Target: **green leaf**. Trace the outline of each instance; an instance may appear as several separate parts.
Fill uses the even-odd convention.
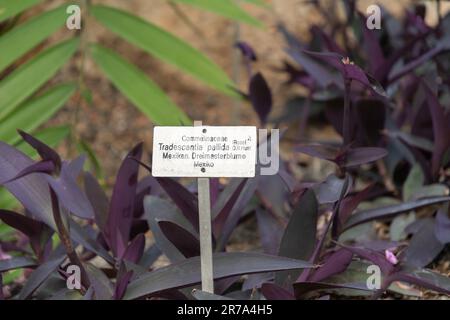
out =
[[[75,91],[76,86],[72,84],[66,84],[57,86],[49,90],[45,93],[34,99],[25,103],[4,119],[4,124],[0,128],[0,140],[1,140],[9,144],[14,144],[20,141],[20,136],[17,134],[16,129],[20,129],[30,133],[47,120],[58,110],[65,104]]]
[[[233,96],[238,96],[231,88],[233,84],[226,74],[213,62],[199,51],[178,38],[157,26],[127,12],[110,7],[104,6],[93,6],[90,13],[105,26],[131,43],[162,60],[172,64],[194,76],[205,83],[218,90]]]
[[[249,24],[254,26],[261,27],[263,26],[261,22],[249,14],[240,7],[232,0],[170,0],[172,1],[190,5],[218,14],[231,19]]]
[[[120,56],[111,50],[98,45],[92,45],[91,48],[92,57],[118,89],[147,116],[156,124],[161,125],[179,125],[180,123],[188,125],[191,124],[191,120],[172,102],[162,90],[139,69],[125,60]]]
[[[40,0],[0,0],[0,22],[1,22],[11,17],[16,15],[40,2]]]
[[[406,201],[410,200],[412,195],[424,184],[425,178],[420,165],[416,164],[415,164],[410,171],[410,172],[404,184],[403,191],[403,197],[404,201]]]
[[[14,28],[10,31],[0,37],[0,52],[2,52],[0,62],[0,73],[9,65],[52,34],[64,24],[67,18],[65,11],[66,5],[44,13]]]
[[[260,6],[268,8],[271,6],[268,3],[263,0],[243,0],[243,2],[246,2],[254,4]]]
[[[80,153],[86,153],[87,156],[89,161],[90,166],[90,170],[93,170],[94,173],[97,178],[103,178],[103,171],[100,163],[94,151],[91,147],[86,141],[82,140],[81,139],[78,143],[78,149]]]
[[[57,71],[75,52],[78,46],[79,40],[75,38],[52,47],[41,53],[25,64],[16,70],[0,83],[0,121],[4,120],[7,115],[9,114],[54,75]]]

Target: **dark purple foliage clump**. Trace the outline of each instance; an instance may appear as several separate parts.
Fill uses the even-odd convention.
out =
[[[346,1],[347,15],[345,21],[332,20],[319,2],[312,2],[325,17],[329,26],[312,26],[310,42],[305,42],[280,24],[279,29],[286,39],[288,60],[279,63],[288,80],[285,85],[302,87],[304,94],[290,98],[281,117],[272,116],[273,97],[270,86],[262,74],[254,70],[257,54],[246,42],[235,44],[243,54],[248,73],[248,91],[241,94],[251,103],[262,125],[286,128],[283,139],[292,146],[292,152],[331,162],[334,169],[324,181],[303,181],[294,174],[298,166],[298,157],[280,162],[279,174],[248,179],[235,179],[224,185],[217,179],[211,179],[212,228],[215,264],[219,266],[215,273],[215,298],[320,299],[330,296],[359,296],[377,298],[392,292],[404,295],[419,295],[415,286],[450,295],[450,279],[428,268],[448,251],[450,228],[449,196],[450,176],[450,14],[442,18],[436,27],[425,24],[423,7],[409,11],[400,22],[383,10],[382,30],[367,30],[364,15],[356,11],[353,1]],[[19,132],[24,141],[37,151],[41,160],[34,161],[12,146],[0,142],[0,182],[23,206],[21,213],[0,209],[0,220],[18,231],[15,239],[0,239],[0,275],[13,270],[25,269],[23,280],[8,284],[6,291],[0,276],[0,299],[208,299],[212,296],[198,290],[200,279],[198,201],[195,187],[182,185],[177,179],[152,177],[151,167],[142,162],[143,146],[138,143],[123,160],[117,175],[111,197],[107,196],[98,180],[84,169],[84,156],[69,161],[64,160],[52,149],[27,133]],[[263,252],[227,252],[229,240],[238,226],[253,220],[257,226]],[[310,141],[306,128],[312,123],[321,125],[330,124],[342,138],[335,141]],[[367,285],[367,270],[372,264],[379,267],[382,277],[378,289]],[[73,265],[81,271],[81,286],[69,290]],[[390,233],[380,238],[374,231],[375,221]],[[163,254],[171,263],[164,267],[156,267],[155,262]],[[145,167],[150,173],[139,180],[140,166]]]

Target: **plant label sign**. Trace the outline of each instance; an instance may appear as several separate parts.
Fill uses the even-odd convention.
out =
[[[256,127],[250,126],[206,126],[184,127],[169,127],[156,126],[154,129],[153,142],[152,176],[160,177],[254,177],[255,173],[257,137]]]

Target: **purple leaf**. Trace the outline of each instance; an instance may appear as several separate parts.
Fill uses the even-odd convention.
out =
[[[200,290],[194,289],[192,291],[192,296],[197,300],[235,300],[228,297],[215,294]]]
[[[387,150],[383,148],[371,147],[363,147],[359,148],[350,149],[343,155],[341,159],[337,159],[335,160],[340,166],[345,167],[351,167],[360,165],[372,162],[381,159],[387,155]]]
[[[354,64],[350,61],[348,57],[346,58],[339,54],[334,52],[315,52],[304,50],[303,52],[309,55],[319,59],[338,69],[342,76],[346,80],[354,80],[360,83],[375,93],[384,97],[388,97],[380,84],[373,77],[366,73],[358,66]]]
[[[393,264],[388,261],[384,255],[384,254],[369,249],[349,246],[344,246],[346,245],[339,244],[340,246],[358,256],[375,264],[379,266],[381,270],[384,274],[390,274],[394,269],[395,268]]]
[[[122,259],[129,261],[133,263],[138,263],[140,260],[143,254],[145,246],[145,235],[143,234],[139,234],[133,239],[125,251],[122,257]]]
[[[125,294],[126,290],[131,279],[133,275],[133,271],[131,270],[129,271],[128,271],[117,280],[113,297],[114,300],[121,300]]]
[[[428,219],[424,221],[424,222],[416,233],[412,237],[409,245],[404,253],[404,259],[405,264],[418,268],[421,268],[427,265],[433,261],[445,247],[436,237],[435,232],[435,223],[433,219]]]
[[[33,271],[20,292],[18,299],[23,300],[28,299],[42,284],[50,275],[54,273],[56,269],[60,266],[63,261],[65,260],[66,256],[64,255],[50,260],[45,262]]]
[[[5,185],[6,189],[8,189],[34,217],[50,226],[54,226],[48,185],[44,178],[44,174],[36,173],[22,178],[22,179],[14,181]],[[6,144],[0,141],[0,181],[5,181],[10,179],[26,168],[32,165],[34,161],[13,147]]]
[[[367,186],[367,187],[353,195],[350,196],[343,199],[340,209],[339,214],[339,220],[341,225],[344,225],[353,212],[358,206],[361,202],[367,199],[373,187],[373,183]]]
[[[193,235],[197,235],[196,231],[190,223],[170,201],[153,196],[148,196],[144,198],[145,217],[147,220],[158,248],[173,262],[177,262],[185,259],[185,257],[169,239],[165,235],[161,230],[159,222],[164,221],[169,221],[183,228]]]
[[[367,19],[364,15],[360,13],[359,15],[360,19],[361,29],[363,30],[364,44],[364,49],[366,53],[366,57],[368,62],[370,66],[370,72],[376,76],[377,80],[383,80],[378,77],[377,73],[385,63],[385,58],[381,47],[378,39],[376,36],[376,30],[369,30],[366,23]]]
[[[309,144],[307,145],[299,145],[294,148],[295,151],[306,154],[313,157],[317,157],[317,158],[330,161],[334,161],[340,150],[340,148],[338,147],[328,145],[320,144]]]
[[[316,195],[317,200],[319,204],[334,203],[339,200],[345,181],[345,179],[340,179],[333,174],[330,174],[326,179],[326,180],[313,186],[312,187]],[[347,190],[344,192],[347,193]]]
[[[365,210],[356,213],[350,217],[345,226],[344,229],[345,230],[365,222],[378,219],[385,219],[394,217],[395,215],[414,210],[424,207],[436,204],[450,201],[450,197],[446,196],[440,197],[426,198],[400,204]]]
[[[431,90],[425,83],[423,86],[426,93],[426,97],[428,105],[432,119],[433,127],[434,145],[434,149],[432,159],[432,172],[433,176],[437,177],[440,168],[442,163],[442,159],[445,153],[450,147],[450,112],[446,111],[439,103],[439,101],[435,94]]]
[[[308,277],[308,281],[316,282],[320,282],[334,275],[339,274],[345,271],[352,260],[353,254],[352,252],[344,248],[342,248],[334,252],[330,255],[322,262],[320,267]]]
[[[393,69],[388,78],[388,83],[392,84],[400,79],[405,76],[412,73],[416,68],[429,61],[435,56],[439,54],[446,49],[445,43],[441,42],[436,45],[428,51],[423,54],[417,58],[409,62],[401,68]],[[395,69],[395,73],[393,72]]]
[[[310,144],[308,145],[300,145],[295,147],[295,151],[336,163],[339,167],[351,167],[372,162],[384,157],[387,155],[387,151],[383,148],[371,147],[365,147],[350,149],[352,148],[344,149],[333,146],[320,144]]]
[[[248,180],[243,189],[242,192],[230,213],[227,219],[223,228],[220,236],[217,240],[216,251],[220,251],[224,249],[229,238],[234,230],[240,219],[243,216],[244,210],[255,193],[257,187],[258,181],[258,177],[248,179]]]
[[[198,201],[196,197],[188,190],[178,182],[170,178],[157,178],[157,181],[181,211],[185,217],[189,220],[194,228],[198,231]]]
[[[50,174],[54,171],[55,167],[52,161],[47,160],[43,161],[37,162],[27,167],[20,172],[14,177],[5,182],[2,183],[3,185],[20,179],[30,174],[35,173],[41,173]]]
[[[261,292],[267,300],[295,300],[295,298],[293,294],[289,291],[284,288],[272,283],[264,283],[261,287]]]
[[[450,218],[447,212],[444,208],[442,208],[437,212],[435,222],[435,233],[436,237],[442,244],[446,244],[450,243]]]
[[[86,270],[92,287],[94,291],[96,301],[97,300],[111,300],[113,296],[113,284],[109,279],[104,272],[91,264],[86,264]]]
[[[131,226],[133,217],[134,203],[137,188],[139,164],[129,158],[134,158],[138,160],[141,158],[143,145],[140,143],[131,150],[126,158],[124,159],[117,175],[110,204],[106,230],[105,236],[112,250],[117,257],[122,256],[124,252],[129,239]]]
[[[283,235],[284,226],[282,224],[280,218],[276,217],[269,212],[260,208],[256,208],[256,214],[261,243],[264,249],[264,252],[270,254],[275,254],[278,252],[281,239]]]
[[[26,235],[30,238],[30,243],[35,253],[39,256],[41,253],[42,247],[48,240],[52,234],[49,227],[43,223],[39,221],[34,220],[26,216],[10,211],[0,209],[0,218],[3,222]]]
[[[201,255],[200,254],[200,248],[199,241],[196,237],[186,230],[180,226],[172,222],[166,221],[159,221],[158,223],[161,230],[169,241],[187,258]]]
[[[210,197],[211,207],[214,207],[218,199],[221,188],[221,184],[220,183],[219,178],[210,178]]]
[[[261,73],[256,73],[251,79],[249,85],[249,98],[252,104],[254,109],[258,115],[261,123],[263,125],[266,123],[267,117],[271,110],[272,106],[272,94],[270,89],[265,79]]]
[[[448,277],[438,274],[434,272],[423,269],[424,270],[417,271],[410,274],[403,272],[395,273],[391,278],[392,281],[401,281],[416,285],[425,288],[430,289],[434,291],[448,295],[450,295],[450,282]]]
[[[79,187],[74,177],[67,164],[63,162],[59,177],[55,177],[48,175],[44,175],[44,177],[57,195],[60,203],[63,206],[76,216],[86,219],[92,219],[94,216],[94,212],[90,202],[86,196]]]
[[[340,79],[338,74],[333,72],[327,68],[318,63],[304,52],[293,49],[288,49],[287,51],[290,56],[305,70],[306,70],[309,75],[315,79],[320,87],[325,88],[333,84],[343,89],[343,85]]]
[[[148,269],[152,266],[155,261],[160,257],[162,253],[160,249],[159,249],[157,245],[154,244],[144,252],[140,262],[140,265],[145,268]]]
[[[321,39],[327,50],[330,51],[335,52],[341,55],[345,55],[346,54],[344,50],[337,44],[333,38],[325,32],[319,27],[315,25],[311,28],[312,35],[313,34]]]
[[[257,289],[261,287],[264,283],[273,281],[274,275],[273,273],[261,273],[257,274],[250,274],[245,280],[242,286],[241,290],[244,291]]]
[[[291,194],[288,186],[280,173],[284,171],[284,165],[281,161],[278,174],[270,176],[268,175],[260,175],[258,178],[258,185],[256,194],[263,206],[273,215],[277,217],[285,217],[289,199]],[[290,187],[293,187],[292,191],[296,188],[291,183]]]
[[[39,140],[35,138],[27,133],[21,130],[18,130],[19,133],[25,141],[26,142],[34,148],[38,153],[41,156],[42,160],[47,160],[53,162],[53,163],[58,171],[61,167],[61,160],[60,156],[56,153],[57,152]]]
[[[79,156],[73,160],[67,163],[67,170],[75,180],[76,180],[83,170],[84,165],[86,160],[86,156],[84,155],[80,155],[82,156]]]
[[[157,180],[153,176],[149,175],[140,180],[138,183],[136,194],[134,202],[135,203],[134,208],[133,217],[137,219],[142,217],[144,213],[144,208],[143,204],[145,196],[152,194],[155,195],[160,195],[164,192]]]
[[[284,66],[282,70],[283,72],[288,74],[289,75],[289,79],[286,84],[292,84],[296,83],[299,84],[312,91],[314,91],[316,87],[316,82],[313,77],[312,77],[306,72],[298,69],[286,61],[284,61]]]
[[[235,46],[239,49],[244,57],[251,61],[257,61],[257,57],[254,50],[253,49],[249,44],[243,41],[238,41]]]
[[[105,193],[100,185],[93,175],[88,172],[84,172],[84,187],[86,195],[90,202],[93,208],[94,213],[95,221],[100,230],[104,233],[106,224],[108,217],[108,213],[109,201]]]
[[[6,271],[18,269],[23,268],[29,268],[33,267],[38,263],[32,259],[25,257],[14,257],[10,259],[0,260],[0,273],[6,272]]]
[[[213,233],[217,239],[221,233],[224,226],[228,218],[240,195],[248,180],[249,179],[242,179],[242,180],[234,191],[231,195],[228,200],[222,208],[214,218],[212,223]]]
[[[193,257],[182,261],[178,263],[167,266],[145,274],[130,283],[123,299],[134,299],[142,297],[169,289],[181,288],[196,284],[201,281],[200,266],[200,257]],[[218,279],[245,274],[259,273],[276,271],[309,268],[313,266],[309,263],[304,261],[249,252],[243,253],[236,252],[234,253],[217,253],[213,255],[214,268],[214,279]]]
[[[310,189],[298,201],[293,210],[288,224],[281,240],[280,247],[278,255],[291,258],[306,260],[310,258],[316,243],[316,238],[318,211],[318,205],[314,191]],[[300,272],[296,271],[288,271],[284,272],[276,273],[275,280],[276,284],[284,286],[287,280],[291,283],[296,280]]]

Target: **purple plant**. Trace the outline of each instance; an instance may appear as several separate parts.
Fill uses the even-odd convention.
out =
[[[21,213],[0,209],[0,220],[18,231],[13,239],[0,239],[0,299],[63,299],[229,299],[234,296],[251,299],[257,291],[267,299],[307,299],[346,296],[382,297],[386,292],[414,294],[409,285],[422,287],[444,294],[450,294],[450,279],[427,268],[441,256],[450,240],[449,184],[450,136],[448,62],[450,14],[442,18],[436,28],[425,25],[423,9],[409,12],[401,24],[385,12],[382,31],[366,30],[363,15],[355,11],[354,1],[347,1],[347,21],[330,21],[327,11],[314,1],[314,6],[325,15],[334,28],[312,26],[313,41],[305,44],[283,26],[279,28],[285,37],[291,62],[281,62],[290,86],[303,86],[306,95],[295,98],[294,108],[287,108],[285,117],[278,119],[271,117],[273,100],[270,86],[261,73],[253,71],[257,53],[246,43],[238,44],[249,70],[248,92],[242,95],[250,101],[262,125],[283,125],[291,128],[294,119],[301,117],[301,139],[295,138],[292,151],[335,163],[336,171],[330,173],[325,181],[302,181],[293,173],[297,163],[292,159],[280,162],[278,175],[232,180],[224,186],[218,179],[211,179],[211,194],[215,291],[214,295],[197,290],[200,282],[198,203],[195,187],[187,186],[172,178],[138,177],[141,164],[151,174],[151,166],[142,162],[143,146],[138,143],[122,161],[109,199],[93,174],[84,171],[84,156],[68,161],[62,159],[55,151],[27,133],[21,132],[22,139],[38,152],[40,160],[35,162],[10,145],[0,142],[0,182],[23,206]],[[237,227],[255,219],[263,252],[228,253],[230,239]],[[306,127],[313,121],[324,121],[334,127],[343,140],[332,142],[308,141]],[[383,274],[380,289],[367,287],[367,267],[377,265]],[[7,284],[9,290],[2,291],[4,272],[25,268],[24,279]],[[72,276],[68,267],[76,265],[81,271],[81,288],[73,290],[66,287]],[[372,233],[374,220],[390,232],[389,238],[379,238]],[[155,262],[163,254],[170,263],[160,268]],[[335,41],[338,31],[346,42],[342,45]]]

